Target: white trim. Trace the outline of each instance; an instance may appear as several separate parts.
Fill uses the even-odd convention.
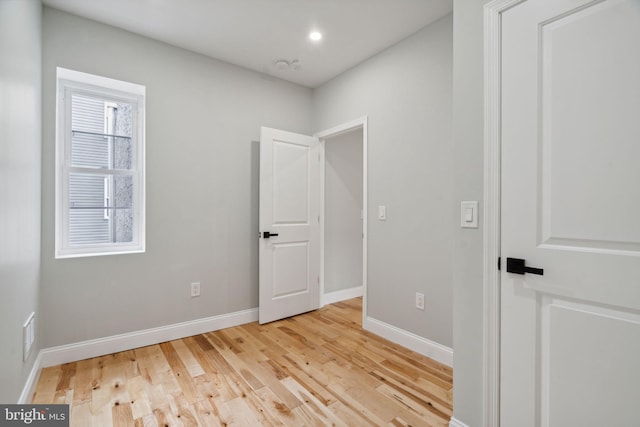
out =
[[[324,139],[338,136],[338,135],[352,131],[362,127],[366,127],[367,123],[367,116],[364,116],[336,126],[335,126],[326,130],[315,133],[314,136],[320,139]]]
[[[41,371],[42,367],[41,364],[42,360],[41,353],[39,353],[33,365],[17,402],[17,404],[27,404],[31,403],[32,397],[35,392],[40,376]]]
[[[450,367],[453,365],[453,350],[450,348],[425,338],[370,317],[367,317],[363,323],[363,329],[373,333],[416,352],[433,359]]]
[[[470,427],[453,417],[450,419],[449,426],[450,427]]]
[[[363,276],[362,295],[363,297],[362,310],[363,325],[367,318],[367,287],[368,253],[367,249],[368,245],[368,116],[363,116],[356,119],[314,134],[314,136],[320,139],[322,143],[321,148],[321,212],[321,236],[320,240],[321,252],[321,274],[320,280],[321,304],[324,297],[324,222],[325,218],[324,211],[325,206],[324,201],[324,184],[325,150],[324,139],[337,136],[357,129],[362,128],[362,134],[363,188],[363,218],[362,222],[363,232],[363,258],[362,262]]]
[[[109,354],[200,334],[253,322],[258,320],[258,308],[251,309],[159,327],[101,338],[49,348],[41,350],[39,356],[41,368],[43,368]]]
[[[133,83],[110,78],[58,67],[56,69],[58,79],[62,79],[69,80],[87,85],[97,86],[103,88],[107,88],[116,91],[125,92],[143,96],[146,94],[146,87],[143,85]]]
[[[321,302],[321,306],[323,306],[334,303],[354,298],[363,296],[364,286],[359,286],[346,289],[330,292],[322,295]]]
[[[320,212],[319,224],[320,228],[320,275],[319,277],[320,307],[324,307],[325,289],[325,267],[326,263],[325,256],[325,212],[326,208],[325,193],[326,165],[326,143],[324,139],[319,139],[320,143],[320,190],[320,204],[319,208]]]
[[[483,425],[499,426],[500,420],[500,274],[497,268],[497,263],[500,256],[500,220],[501,139],[500,141],[501,116],[501,13],[526,0],[493,0],[484,6],[484,189],[483,232],[483,409]]]
[[[368,118],[366,116],[362,118],[363,140],[363,274],[362,272],[363,290],[362,315],[363,321],[368,317],[367,310],[368,305],[367,304],[368,295],[367,291],[368,277]]]

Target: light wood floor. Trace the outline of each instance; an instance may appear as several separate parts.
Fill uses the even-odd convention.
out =
[[[447,367],[361,329],[361,298],[327,306],[317,311],[261,326],[254,323],[114,354],[43,369],[32,403],[67,403],[71,405],[71,426],[259,426],[321,426],[325,425],[354,426],[446,426],[452,413],[452,370]]]

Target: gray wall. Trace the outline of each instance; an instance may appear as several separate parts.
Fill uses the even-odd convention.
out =
[[[314,91],[314,130],[320,131],[365,115],[369,116],[368,153],[369,230],[368,235],[368,315],[374,318],[447,346],[452,347],[452,273],[453,219],[451,118],[452,111],[452,19],[449,15],[322,86]],[[415,292],[425,293],[425,311],[414,309]],[[383,222],[377,219],[377,205],[387,205],[387,220]]]
[[[325,293],[362,286],[363,247],[361,214],[363,205],[363,133],[361,128],[326,140],[325,147],[325,207],[324,258],[325,262],[324,289]]]
[[[13,403],[17,401],[40,347],[38,338],[35,343],[29,359],[23,363],[22,342],[22,325],[37,308],[40,274],[40,207],[41,141],[41,5],[39,0],[1,0],[0,5],[0,342],[0,403]]]
[[[43,9],[43,103],[42,316],[48,320],[44,328],[44,348],[252,308],[258,305],[257,217],[258,209],[258,140],[261,125],[311,134],[311,90],[262,75],[114,28],[48,8]],[[142,84],[147,88],[146,144],[147,214],[146,222],[147,250],[144,254],[119,255],[54,260],[54,188],[55,70],[57,66]],[[189,283],[201,281],[201,297],[189,297]]]
[[[481,213],[483,208],[483,7],[489,0],[454,0],[454,202],[457,206],[461,200],[478,200]],[[483,318],[482,311],[483,292],[482,275],[483,244],[482,229],[461,229],[456,226],[454,233],[454,255],[456,262],[454,273],[454,306],[453,310],[454,326],[454,417],[470,426],[481,426],[483,422],[482,395],[482,362],[483,358],[482,331]]]

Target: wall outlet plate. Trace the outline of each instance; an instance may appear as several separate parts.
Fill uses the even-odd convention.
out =
[[[200,282],[195,282],[191,283],[191,297],[196,297],[200,296]]]
[[[425,298],[423,293],[416,293],[415,296],[415,306],[417,309],[424,310],[425,306]]]

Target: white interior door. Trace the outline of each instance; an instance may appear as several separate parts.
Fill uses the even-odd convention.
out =
[[[265,323],[319,308],[320,242],[319,210],[320,202],[320,144],[317,138],[264,127],[261,129],[260,152],[260,193],[259,292],[259,322]]]
[[[501,343],[501,426],[640,426],[640,33],[640,0],[528,0],[502,13],[502,72]],[[506,257],[526,260],[526,266],[543,269],[543,275],[507,273]]]

